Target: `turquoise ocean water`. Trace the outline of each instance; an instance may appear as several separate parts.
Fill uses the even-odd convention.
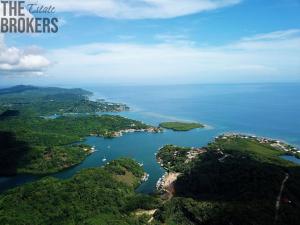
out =
[[[106,139],[94,137],[88,137],[85,142],[96,147],[97,151],[86,159],[82,164],[54,175],[59,178],[67,178],[84,168],[102,166],[111,160],[121,157],[131,157],[144,164],[145,171],[150,174],[149,181],[139,187],[138,191],[148,193],[153,191],[157,180],[164,172],[155,161],[155,154],[160,147],[166,144],[174,144],[182,146],[202,146],[214,139],[214,137],[225,132],[237,132],[258,135],[283,140],[300,148],[300,84],[224,84],[222,85],[192,85],[170,86],[96,86],[82,87],[94,92],[93,98],[103,98],[109,101],[126,103],[131,107],[131,111],[118,114],[126,117],[143,121],[154,126],[164,121],[196,121],[206,124],[208,128],[184,132],[167,131],[159,134],[145,133],[139,133],[127,134],[119,138],[111,139]],[[0,192],[21,184],[41,178],[33,176],[23,175],[9,178],[0,177]],[[103,162],[104,157],[107,161]]]

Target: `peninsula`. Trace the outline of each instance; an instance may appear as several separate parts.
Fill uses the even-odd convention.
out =
[[[86,136],[101,136],[107,138],[111,138],[119,136],[127,132],[159,132],[157,128],[149,126],[141,122],[125,118],[120,116],[106,115],[98,115],[97,112],[115,112],[129,109],[126,105],[113,103],[108,103],[104,101],[91,101],[86,97],[92,93],[80,89],[45,88],[29,86],[17,86],[0,90],[0,175],[12,175],[21,173],[40,174],[45,174],[54,173],[73,166],[83,161],[87,156],[93,152],[91,146],[84,145],[80,143]]]
[[[300,199],[299,193],[300,179],[300,166],[279,157],[288,153],[297,153],[299,150],[281,141],[253,136],[236,134],[227,134],[220,136],[203,148],[190,148],[168,145],[160,149],[157,155],[157,160],[167,172],[159,181],[157,186],[163,196],[167,195],[169,200],[157,211],[154,217],[158,224],[172,224],[179,223],[184,225],[193,224],[231,224],[235,225],[244,224],[262,224],[266,225],[283,224],[295,224],[290,221],[299,221]]]
[[[165,224],[179,224],[183,225],[206,224],[218,225],[222,224],[243,225],[261,224],[265,225],[284,224],[297,224],[290,221],[299,221],[300,198],[299,194],[300,178],[300,166],[278,157],[290,151],[299,151],[288,144],[270,139],[236,134],[229,134],[220,136],[203,148],[191,148],[168,145],[160,149],[157,155],[157,160],[168,171],[160,181],[160,192],[167,193],[167,198],[162,198],[158,195],[150,195],[138,194],[134,190],[144,180],[145,174],[140,164],[131,159],[124,158],[110,162],[102,168],[84,169],[71,178],[66,180],[47,178],[12,189],[0,195],[0,224],[9,224],[103,224],[139,225],[146,224],[160,225]]]

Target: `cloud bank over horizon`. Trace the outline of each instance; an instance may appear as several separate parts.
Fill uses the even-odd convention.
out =
[[[295,29],[293,30],[277,31],[243,38],[235,42],[220,46],[209,46],[201,47],[187,41],[177,41],[177,37],[172,38],[168,35],[165,42],[154,44],[114,43],[95,43],[54,50],[48,53],[49,58],[55,59],[55,66],[49,69],[49,73],[55,80],[62,76],[67,80],[76,79],[79,81],[84,81],[88,79],[101,82],[149,82],[153,81],[172,82],[213,82],[227,80],[232,81],[255,77],[264,80],[284,78],[285,74],[299,76],[300,66],[299,62],[300,54],[300,30]],[[165,37],[163,34],[159,37]]]
[[[140,84],[171,83],[177,84],[190,83],[258,82],[283,81],[300,81],[300,30],[298,20],[300,21],[296,6],[289,3],[278,5],[274,4],[266,5],[259,2],[253,2],[241,0],[189,0],[181,1],[167,0],[93,0],[81,1],[67,0],[63,1],[55,0],[48,0],[46,5],[53,4],[57,8],[59,16],[63,22],[63,27],[59,33],[54,36],[44,35],[7,35],[8,40],[4,41],[4,35],[0,35],[0,80],[9,83],[14,82],[68,84],[69,83],[111,83],[115,84],[132,83]],[[227,6],[227,10],[216,10]],[[206,10],[212,12],[203,14]],[[282,16],[279,20],[277,13]],[[252,17],[255,12],[257,17]]]

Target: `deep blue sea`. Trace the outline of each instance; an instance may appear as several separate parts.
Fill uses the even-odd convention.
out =
[[[96,86],[82,87],[95,93],[93,98],[103,98],[109,101],[125,103],[131,107],[131,111],[120,113],[120,115],[139,120],[155,126],[164,121],[196,121],[206,124],[208,128],[184,132],[167,131],[163,133],[155,134],[143,133],[127,134],[122,137],[113,139],[107,139],[92,137],[87,138],[86,143],[96,146],[97,151],[86,159],[82,164],[70,169],[54,175],[59,178],[67,178],[84,168],[102,166],[111,160],[121,157],[131,157],[144,164],[145,171],[150,174],[150,180],[139,187],[138,191],[148,193],[153,191],[157,180],[164,172],[155,161],[155,154],[160,147],[166,144],[174,144],[184,146],[202,146],[213,140],[215,136],[225,132],[237,132],[279,139],[296,146],[300,148],[300,84],[222,84],[218,85],[189,85],[167,86]],[[23,175],[11,178],[0,178],[0,191],[37,179],[37,177]],[[107,161],[103,162],[104,157]]]

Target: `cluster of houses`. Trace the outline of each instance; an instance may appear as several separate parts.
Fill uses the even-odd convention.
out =
[[[191,150],[186,153],[186,159],[184,163],[188,163],[195,159],[201,154],[205,153],[207,150],[205,149],[192,147]],[[166,167],[170,166],[171,162],[164,162],[169,166],[166,166],[161,158],[157,157],[157,161],[160,166],[166,169],[169,169]],[[173,154],[173,160],[174,158],[175,160],[179,153],[179,151],[174,151]],[[155,155],[157,155],[156,153]]]
[[[186,153],[186,159],[184,163],[188,163],[195,159],[201,154],[205,153],[206,151],[205,149],[199,148],[191,148],[191,150]],[[172,174],[176,174],[174,173],[170,173],[166,172],[157,182],[156,187],[158,191],[165,191],[166,187],[167,185],[168,187],[170,180],[169,182],[167,178]],[[162,162],[164,161],[160,158],[157,158],[157,161],[160,165],[162,167],[166,169],[168,169],[167,168],[166,164],[170,166],[171,162]],[[172,153],[174,158],[175,158],[178,156],[179,152],[180,151],[175,151]],[[179,174],[175,175],[178,176],[178,175]]]
[[[114,103],[106,102],[107,107],[104,108],[114,107],[114,110],[118,112],[124,111],[128,111],[129,109],[129,107],[127,105],[118,103]]]
[[[239,138],[253,140],[257,141],[262,144],[266,144],[276,149],[288,152],[299,153],[300,153],[300,150],[295,147],[292,146],[281,141],[269,138],[262,137],[258,137],[253,135],[247,135],[231,133],[229,134],[225,134],[215,138],[224,140],[232,138]]]
[[[144,132],[154,133],[158,133],[162,131],[160,128],[152,127],[148,127],[150,128],[142,129],[136,129],[134,128],[126,129],[118,131],[110,132],[112,131],[106,131],[104,134],[104,136],[116,137],[120,137],[124,135],[123,134],[127,133]],[[102,136],[102,135],[94,133],[90,133],[90,136]]]
[[[120,137],[125,133],[129,133],[142,132],[157,133],[162,131],[158,128],[154,127],[148,127],[150,128],[142,129],[133,129],[135,128],[126,129],[114,132],[112,132],[112,136],[115,137]]]
[[[205,153],[206,151],[205,149],[197,148],[192,148],[191,151],[187,152],[186,158],[187,158],[185,162],[186,163],[188,163],[195,159],[201,154]]]
[[[124,111],[128,111],[129,109],[129,108],[126,104],[118,103],[107,102],[103,99],[97,99],[96,101],[100,107],[98,109],[99,112],[104,111],[102,110],[107,111],[120,112]]]

